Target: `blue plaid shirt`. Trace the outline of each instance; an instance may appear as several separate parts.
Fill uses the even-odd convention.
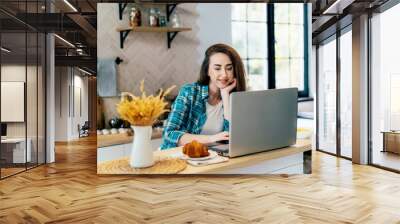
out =
[[[176,147],[178,146],[178,142],[181,136],[186,133],[195,134],[200,134],[201,130],[207,119],[206,108],[206,103],[208,99],[208,86],[203,86],[197,83],[193,83],[189,84],[185,84],[180,90],[178,95],[171,108],[171,112],[164,127],[163,136],[163,142],[160,148],[165,149]],[[229,130],[229,122],[224,118],[223,128],[224,132]]]

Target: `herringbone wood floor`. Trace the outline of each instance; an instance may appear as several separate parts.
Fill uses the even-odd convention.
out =
[[[96,143],[94,138],[83,141],[57,145],[56,163],[40,167],[7,179],[0,181],[0,223],[184,223],[386,223],[400,223],[400,175],[366,166],[353,165],[348,161],[317,152],[313,156],[313,175],[283,176],[152,176],[147,177],[123,176],[96,176]]]

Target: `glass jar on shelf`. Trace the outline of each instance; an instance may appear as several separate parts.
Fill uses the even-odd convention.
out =
[[[181,27],[181,22],[178,14],[178,10],[176,9],[174,13],[171,15],[170,19],[169,26],[175,28]]]
[[[130,17],[130,26],[132,27],[136,27],[141,26],[141,13],[140,9],[136,6],[134,6],[131,8]]]

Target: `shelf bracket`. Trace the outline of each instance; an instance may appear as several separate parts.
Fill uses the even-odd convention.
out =
[[[169,19],[171,15],[175,9],[177,5],[178,4],[167,4],[166,7],[166,14],[167,22],[169,22]]]
[[[120,31],[120,47],[122,50],[124,46],[124,42],[131,30],[126,30],[124,31]]]
[[[123,13],[128,4],[129,3],[119,3],[119,18],[121,21],[123,17]]]
[[[168,49],[171,48],[171,44],[173,40],[178,33],[179,32],[167,32]]]

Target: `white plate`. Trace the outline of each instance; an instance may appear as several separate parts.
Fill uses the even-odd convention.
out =
[[[207,152],[209,152],[209,156],[197,158],[192,158],[188,156],[187,155],[182,153],[182,157],[181,158],[185,160],[198,161],[200,161],[207,160],[215,158],[218,154],[214,151],[210,150]]]

